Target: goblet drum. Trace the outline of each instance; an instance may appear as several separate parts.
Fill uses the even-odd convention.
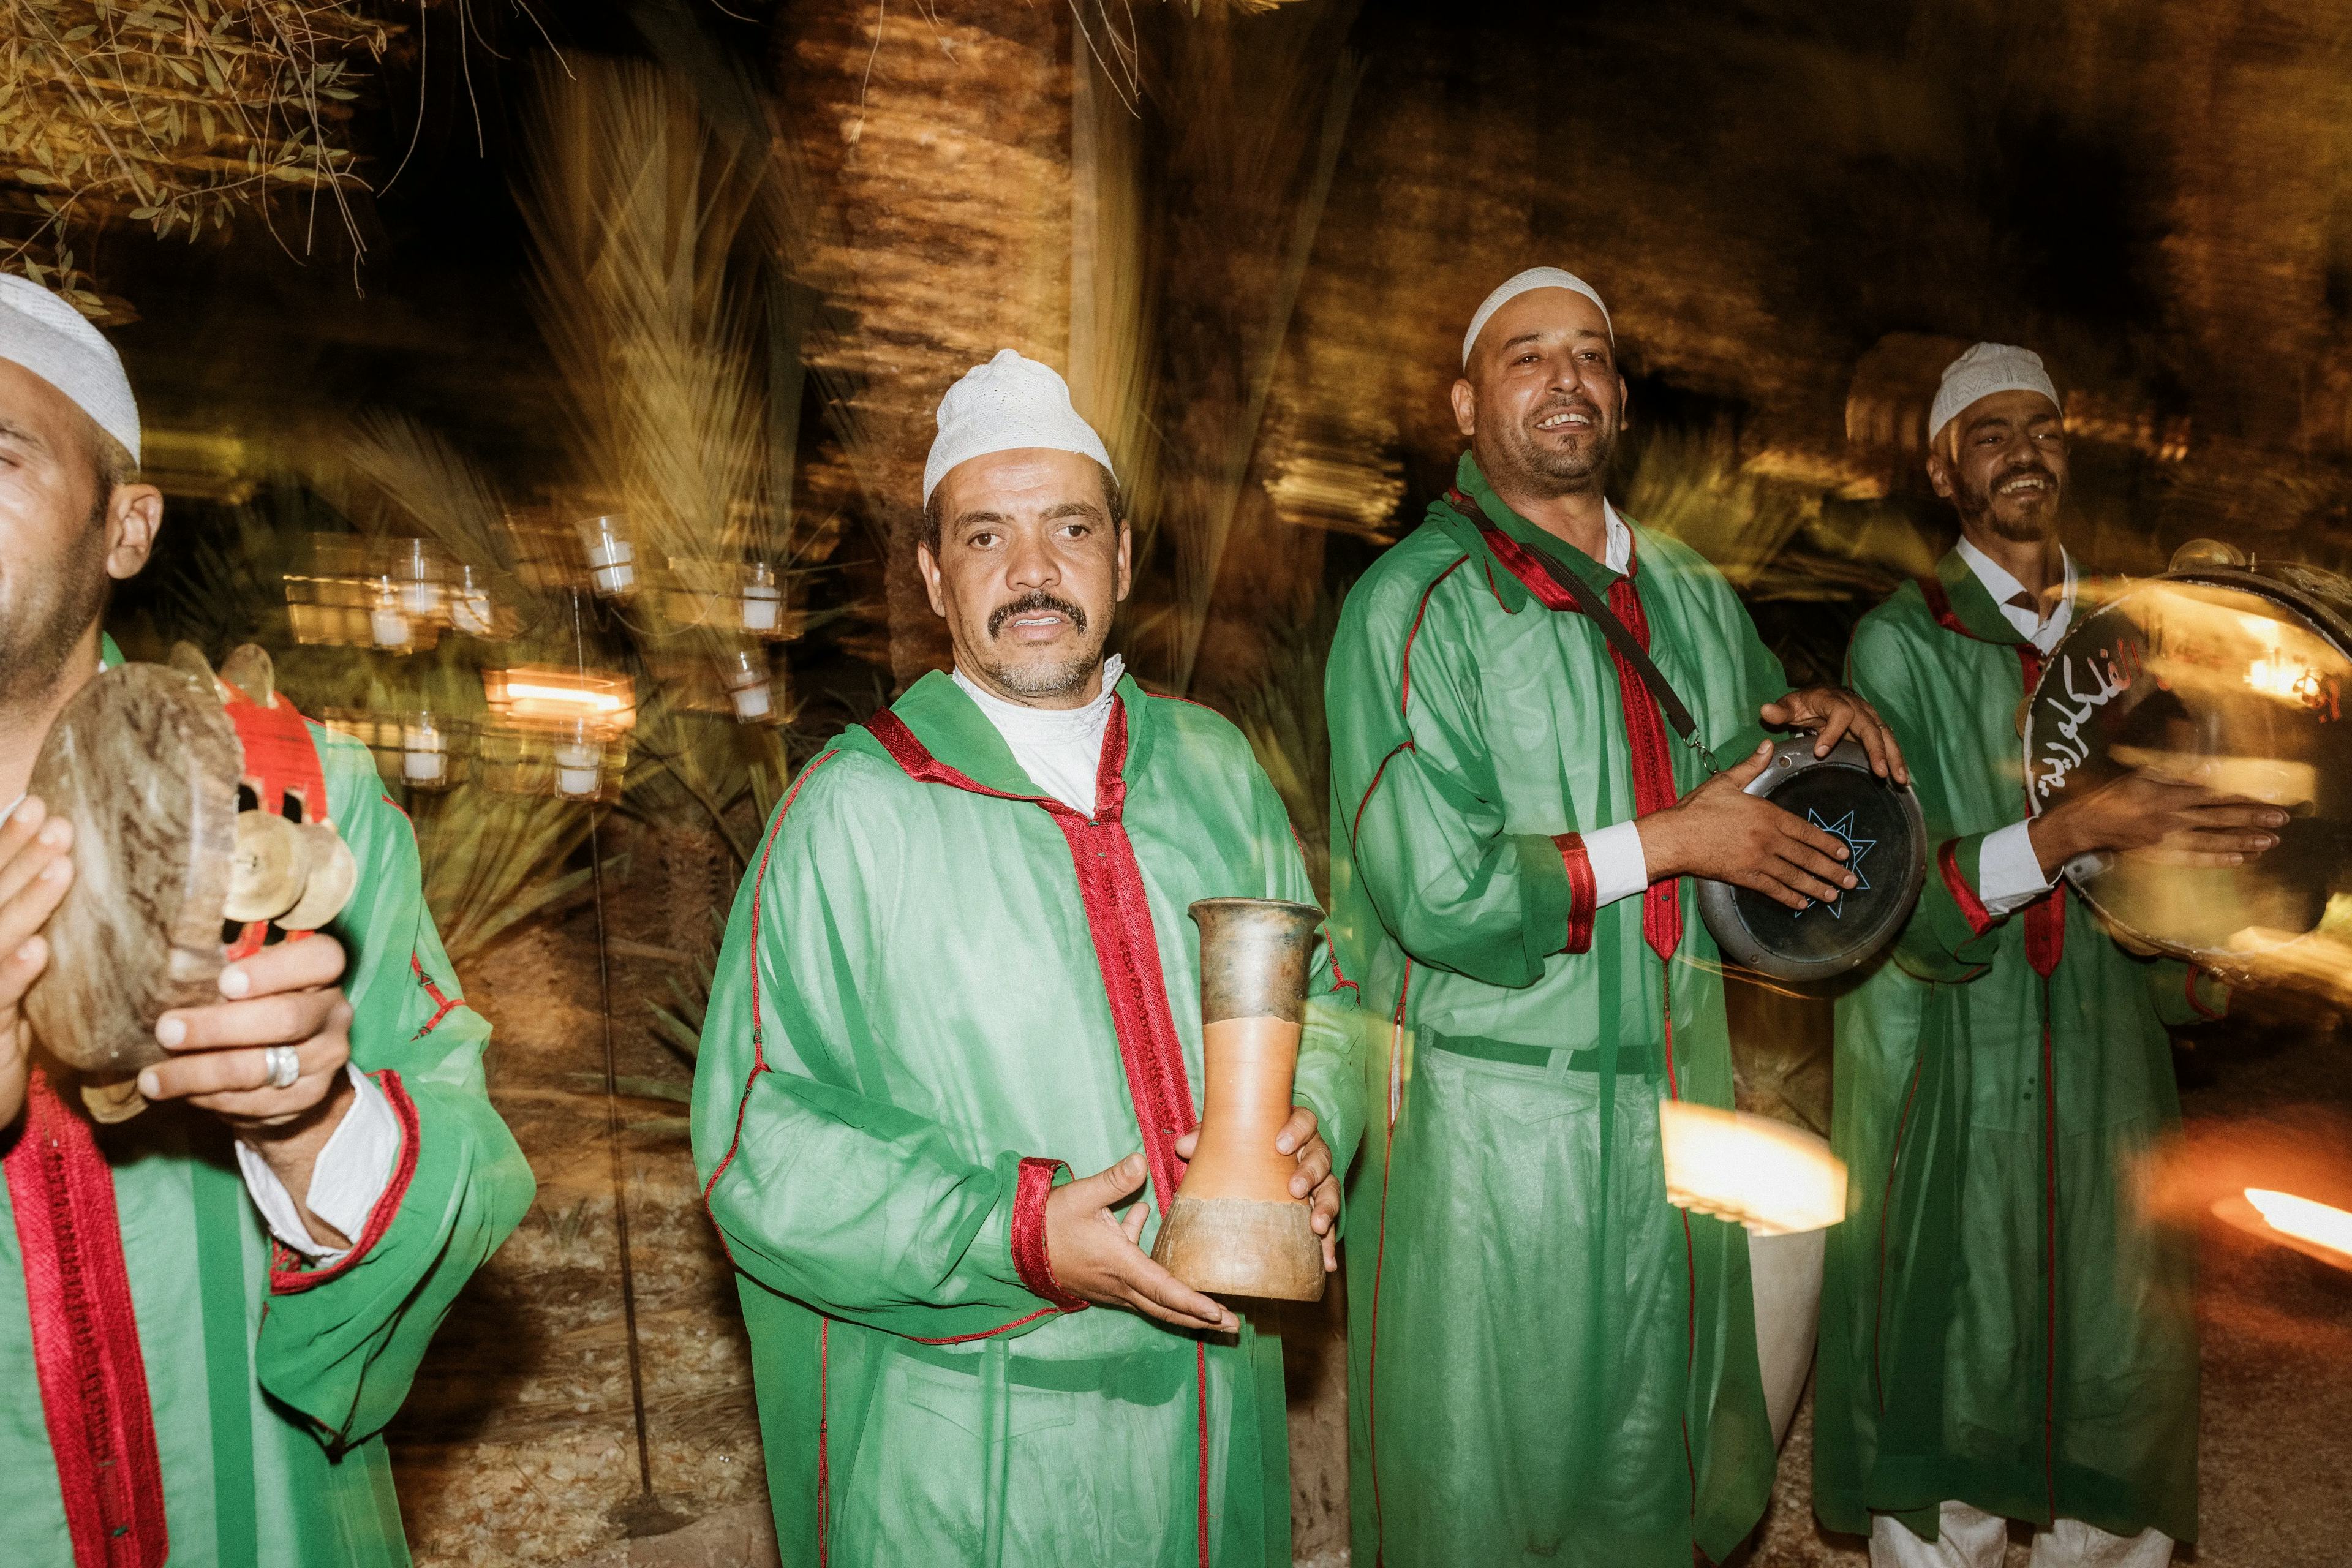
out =
[[[2064,872],[2084,900],[2126,945],[2220,963],[2273,948],[2316,929],[2333,895],[2352,889],[2352,733],[2343,706],[2352,678],[2352,584],[2331,574],[2296,565],[2251,566],[2231,548],[2200,541],[2175,557],[2176,570],[2132,584],[2078,617],[2048,659],[2020,718],[2029,805],[2036,815],[2136,770],[2283,807],[2289,815],[2274,849],[2240,867],[2203,868],[2169,864],[2160,855],[2083,856]]]
[[[257,951],[272,929],[290,935],[322,926],[338,913],[356,885],[357,864],[331,825],[317,756],[299,715],[274,693],[268,655],[249,646],[235,652],[216,679],[200,655],[183,645],[169,666],[129,662],[99,675],[64,708],[46,739],[28,786],[52,814],[75,824],[74,879],[46,929],[53,957],[25,996],[26,1013],[43,1052],[79,1077],[84,1101],[101,1121],[123,1120],[144,1107],[131,1081],[139,1069],[165,1058],[153,1029],[164,1011],[218,1001],[217,979],[226,961]]]
[[[1814,756],[1812,737],[1801,734],[1781,743],[1746,793],[1761,796],[1845,843],[1858,886],[1831,903],[1811,902],[1795,911],[1759,891],[1708,879],[1698,882],[1699,910],[1727,962],[1777,979],[1800,982],[1832,978],[1872,960],[1896,938],[1916,904],[1924,883],[1927,844],[1923,814],[1913,791],[1874,774],[1865,748],[1843,740],[1821,759]]]
[[[1292,1112],[1295,1068],[1303,1024],[1307,968],[1321,911],[1312,906],[1276,900],[1234,898],[1195,901],[1187,911],[1201,931],[1202,1007],[1205,1089],[1199,1143],[1160,1227],[1151,1256],[1178,1278],[1205,1292],[1291,1300],[1318,1300],[1325,1288],[1321,1242],[1310,1227],[1311,1204],[1290,1194],[1297,1160],[1276,1151],[1275,1140]]]

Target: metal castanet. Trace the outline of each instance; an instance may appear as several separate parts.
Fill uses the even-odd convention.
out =
[[[1313,906],[1268,900],[1229,898],[1195,901],[1187,911],[1200,930],[1205,1091],[1199,1144],[1159,1233],[1152,1257],[1186,1283],[1204,1292],[1290,1300],[1318,1300],[1325,1288],[1321,1243],[1310,1226],[1311,1204],[1290,1194],[1296,1160],[1275,1150],[1275,1139],[1290,1115],[1312,945],[1323,914]]]

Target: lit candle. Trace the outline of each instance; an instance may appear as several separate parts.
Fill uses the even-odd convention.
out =
[[[744,630],[754,633],[773,632],[781,622],[782,595],[772,567],[763,562],[751,563],[741,595],[741,615]]]
[[[635,584],[634,545],[625,534],[626,518],[617,513],[591,518],[578,524],[596,594],[614,597],[632,592]]]
[[[421,714],[403,727],[403,774],[404,781],[418,786],[436,786],[446,781],[446,744],[431,714]]]

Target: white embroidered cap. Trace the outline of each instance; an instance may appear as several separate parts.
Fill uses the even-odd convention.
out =
[[[1034,447],[1066,451],[1089,457],[1110,471],[1111,461],[1100,437],[1075,410],[1068,386],[1056,371],[1005,348],[986,363],[973,367],[944,394],[937,412],[938,433],[927,458],[922,493],[926,506],[939,483],[953,468],[969,459],[1003,451]]]
[[[1979,399],[2009,389],[2038,392],[2063,412],[2059,395],[2038,353],[2022,347],[1979,342],[1945,367],[1928,417],[1928,442],[1931,448],[1951,421]]]
[[[61,296],[21,276],[0,274],[0,359],[16,363],[53,385],[127,449],[135,463],[141,452],[139,415],[131,389],[116,350],[98,330]]]
[[[1587,297],[1601,311],[1613,344],[1613,325],[1604,301],[1592,286],[1565,269],[1550,267],[1534,267],[1522,271],[1492,290],[1473,316],[1463,343],[1463,364],[1465,369],[1476,339],[1492,317],[1507,302],[1521,294],[1542,288],[1561,288]]]

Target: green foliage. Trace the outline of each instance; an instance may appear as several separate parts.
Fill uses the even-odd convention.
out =
[[[1325,667],[1344,595],[1320,591],[1308,616],[1283,623],[1275,634],[1261,684],[1242,692],[1234,701],[1235,719],[1281,798],[1299,837],[1318,900],[1328,899],[1329,756],[1324,699]]]

